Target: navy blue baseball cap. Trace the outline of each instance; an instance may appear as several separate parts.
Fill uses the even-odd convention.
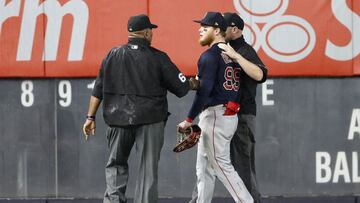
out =
[[[244,22],[243,20],[238,14],[234,13],[226,12],[223,16],[228,26],[235,26],[239,28],[241,30],[243,30],[244,26]]]
[[[143,30],[149,28],[153,29],[159,27],[156,25],[151,23],[149,18],[147,15],[142,14],[135,16],[131,16],[128,21],[128,30],[129,32],[133,32]]]
[[[222,13],[216,12],[207,12],[205,16],[202,20],[194,20],[194,22],[201,23],[199,24],[210,26],[219,28],[223,31],[226,31],[227,26],[226,22],[224,18],[221,14]]]

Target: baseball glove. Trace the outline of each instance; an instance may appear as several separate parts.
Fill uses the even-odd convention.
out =
[[[176,152],[181,152],[187,149],[189,149],[196,145],[198,142],[200,137],[201,131],[200,127],[197,125],[195,124],[185,129],[177,127],[177,144],[174,148],[173,151]]]

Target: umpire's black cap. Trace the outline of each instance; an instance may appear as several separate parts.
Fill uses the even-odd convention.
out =
[[[219,28],[223,31],[226,31],[227,25],[227,24],[224,18],[221,14],[222,13],[216,12],[207,12],[205,16],[202,20],[194,20],[194,22],[201,23],[199,24],[210,26]]]
[[[227,12],[223,14],[223,16],[228,26],[235,26],[239,28],[241,30],[243,30],[244,26],[244,22],[243,20],[238,14],[234,13]]]
[[[128,23],[128,30],[129,32],[133,32],[143,30],[147,28],[151,28],[151,29],[159,27],[156,25],[151,23],[149,18],[147,15],[141,14],[140,15],[132,16],[129,18]]]

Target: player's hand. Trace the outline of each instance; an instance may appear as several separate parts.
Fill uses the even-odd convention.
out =
[[[87,140],[89,135],[94,135],[95,133],[96,125],[95,120],[91,120],[87,119],[86,120],[83,126],[83,132],[85,136],[86,141]]]
[[[191,126],[192,124],[193,123],[186,120],[185,120],[183,121],[176,126],[180,127],[178,128],[185,129]]]
[[[218,46],[218,47],[224,51],[221,52],[229,56],[230,58],[235,59],[239,54],[231,47],[229,43],[227,44],[223,43],[219,43]]]
[[[195,90],[199,89],[200,83],[200,81],[196,78],[192,77],[188,79],[190,87],[191,90]]]

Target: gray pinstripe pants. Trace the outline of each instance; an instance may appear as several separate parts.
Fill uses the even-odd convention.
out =
[[[224,116],[225,107],[222,104],[217,106],[209,107],[201,113],[199,125],[202,130],[200,141],[198,145],[196,169],[197,177],[197,184],[198,194],[197,203],[209,203],[211,202],[215,185],[215,178],[217,177],[223,184],[237,203],[253,203],[253,199],[252,197],[246,188],[243,182],[235,170],[230,159],[230,142],[236,130],[238,121],[237,115],[228,116]]]

